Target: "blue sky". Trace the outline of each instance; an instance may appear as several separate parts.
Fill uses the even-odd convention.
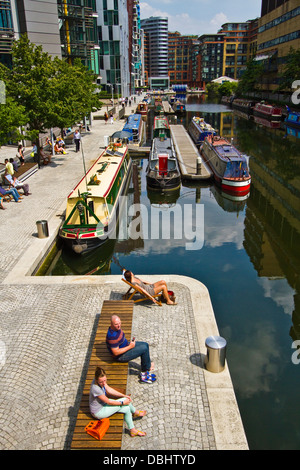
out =
[[[198,35],[209,33],[217,33],[222,24],[229,22],[243,22],[260,16],[261,8],[261,0],[174,0],[150,0],[146,1],[140,0],[141,10],[141,18],[147,18],[151,16],[164,16],[169,18],[169,32],[179,31],[183,35],[193,34]]]

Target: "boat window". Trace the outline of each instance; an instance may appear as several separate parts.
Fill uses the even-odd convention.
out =
[[[249,176],[249,172],[248,170],[247,163],[246,162],[236,161],[232,161],[227,163],[224,175],[224,177],[231,178],[245,177]]]

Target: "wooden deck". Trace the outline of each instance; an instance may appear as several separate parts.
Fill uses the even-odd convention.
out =
[[[131,339],[132,320],[134,301],[104,301],[103,304],[98,324],[87,373],[81,401],[78,413],[71,446],[71,450],[91,450],[95,449],[112,450],[121,450],[123,430],[123,414],[117,413],[110,418],[110,426],[104,438],[100,441],[92,437],[85,432],[85,426],[91,421],[96,420],[90,415],[89,408],[89,391],[97,365],[101,367],[106,371],[108,384],[114,388],[126,393],[128,369],[128,363],[122,364],[114,361],[106,346],[106,336],[110,321],[111,315],[116,314],[119,316],[122,322],[122,329],[125,333],[126,338]]]
[[[212,178],[212,173],[208,166],[204,163],[202,158],[201,170],[198,174],[197,169],[197,160],[200,155],[197,148],[188,134],[184,126],[180,125],[170,125],[171,133],[173,140],[182,177],[183,180],[205,181]]]

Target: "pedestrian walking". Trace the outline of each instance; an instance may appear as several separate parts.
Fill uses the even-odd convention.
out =
[[[105,124],[107,124],[108,119],[108,115],[106,111],[104,115]]]
[[[114,119],[112,111],[110,114],[110,121],[112,125],[114,123]]]
[[[76,129],[74,134],[75,150],[77,153],[80,149],[80,144],[81,136],[78,130],[79,129]]]

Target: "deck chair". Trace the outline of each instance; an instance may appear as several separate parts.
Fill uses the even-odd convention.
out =
[[[147,300],[150,300],[157,305],[162,306],[161,298],[162,294],[159,294],[154,297],[140,289],[139,286],[134,285],[125,279],[124,275],[124,271],[123,270],[122,281],[124,282],[128,285],[130,286],[128,290],[123,296],[123,300],[133,300],[134,302],[135,303]],[[141,295],[140,296],[139,298],[134,300],[133,297],[137,294]],[[133,290],[133,292],[130,291]]]

